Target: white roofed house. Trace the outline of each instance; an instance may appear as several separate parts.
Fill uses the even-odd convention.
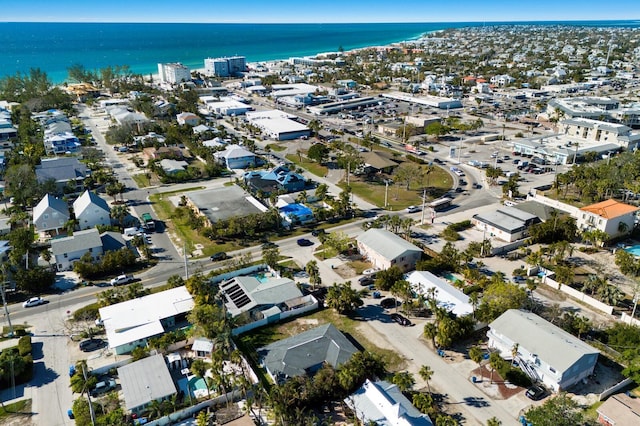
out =
[[[419,294],[427,295],[431,289],[435,289],[434,297],[438,306],[443,307],[448,311],[458,316],[473,314],[474,310],[469,297],[461,291],[428,271],[414,271],[408,275],[406,279],[410,284],[412,289]]]
[[[360,253],[370,261],[375,268],[386,270],[392,266],[396,266],[404,272],[415,269],[416,262],[422,257],[422,250],[395,234],[389,231],[381,229],[370,229],[356,239]]]
[[[87,230],[75,232],[72,236],[51,240],[51,251],[58,271],[69,270],[73,268],[73,264],[81,258],[86,253],[90,253],[93,260],[96,261],[103,255],[103,247],[100,235],[97,229],[93,228]]]
[[[520,367],[533,379],[541,382],[556,393],[567,389],[593,373],[598,357],[599,351],[581,340],[533,313],[510,309],[504,313],[490,324],[487,334],[489,339],[488,346],[498,350],[505,357],[511,358],[514,345],[518,345],[516,359]]]
[[[396,385],[385,381],[379,381],[373,382],[367,379],[361,387],[348,397],[344,399],[345,405],[346,403],[363,425],[374,424],[380,426],[434,426],[428,415],[420,412],[403,394]]]
[[[75,217],[78,222],[80,229],[86,229],[93,228],[99,225],[107,226],[110,225],[110,208],[106,201],[93,192],[86,190],[79,198],[74,201],[73,206]]]
[[[139,414],[143,413],[148,406],[154,401],[162,401],[168,399],[178,392],[164,358],[161,354],[156,354],[118,368],[118,376],[120,380],[125,406],[128,412]]]
[[[33,208],[33,222],[35,227],[41,238],[45,238],[48,236],[56,236],[66,232],[65,227],[70,218],[69,208],[66,202],[51,195],[46,194],[40,202]]]
[[[252,152],[239,145],[232,144],[226,147],[226,149],[221,151],[215,152],[213,155],[218,161],[225,164],[228,169],[243,169],[252,167],[256,165],[257,156]]]
[[[131,300],[100,308],[99,313],[104,325],[110,348],[115,350],[116,354],[123,354],[131,352],[134,348],[146,346],[149,339],[176,328],[181,322],[186,321],[187,314],[193,309],[194,302],[186,287],[182,286],[172,289]]]
[[[178,124],[183,125],[197,126],[200,122],[200,118],[195,114],[190,112],[184,112],[177,115],[177,120]]]
[[[293,280],[286,278],[267,278],[261,275],[260,279],[254,276],[237,276],[220,283],[220,292],[229,315],[236,320],[238,327],[234,330],[234,334],[239,334],[264,324],[270,323],[316,309],[318,305],[317,301],[312,295],[304,296]]]

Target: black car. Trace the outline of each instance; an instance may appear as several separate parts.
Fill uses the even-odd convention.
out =
[[[323,229],[315,229],[311,232],[312,236],[318,237],[320,234],[324,234],[326,231]]]
[[[297,240],[297,244],[302,247],[310,246],[314,244],[313,242],[307,239],[303,238]]]
[[[371,285],[374,284],[374,278],[370,276],[363,276],[365,277],[361,277],[358,281],[360,285],[365,286]]]
[[[529,398],[535,401],[537,401],[543,399],[547,394],[547,392],[545,388],[540,385],[534,385],[530,387],[526,391],[525,395]]]
[[[80,350],[84,352],[88,352],[93,351],[100,348],[104,346],[104,341],[101,339],[95,339],[91,338],[93,339],[88,339],[80,342],[79,346]]]
[[[391,315],[391,319],[395,322],[403,326],[408,326],[412,325],[411,321],[405,317],[399,314],[395,313],[394,313],[392,314]]]
[[[385,298],[380,302],[380,306],[385,309],[389,309],[394,308],[397,306],[397,302],[395,298]]]
[[[228,258],[227,254],[224,252],[218,252],[209,257],[211,261],[220,261],[224,260]]]

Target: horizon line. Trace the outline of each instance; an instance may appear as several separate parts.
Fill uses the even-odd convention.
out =
[[[44,23],[61,24],[240,24],[257,25],[308,24],[324,25],[325,24],[339,24],[343,25],[358,24],[435,24],[468,23],[480,24],[489,23],[560,23],[565,22],[569,23],[592,22],[636,22],[640,23],[640,17],[633,19],[598,19],[594,18],[586,19],[557,19],[541,20],[537,19],[531,20],[518,19],[510,20],[494,20],[460,21],[449,20],[437,21],[361,21],[347,22],[339,21],[319,22],[293,21],[271,22],[231,21],[44,21],[26,21],[0,20],[0,24],[19,23],[36,23],[40,24]]]

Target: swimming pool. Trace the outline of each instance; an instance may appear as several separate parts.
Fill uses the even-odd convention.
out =
[[[624,250],[635,256],[640,256],[640,245],[635,245],[625,248]]]
[[[264,273],[261,273],[253,275],[260,283],[264,283],[269,281],[269,279]]]
[[[192,390],[205,390],[206,392],[207,387],[206,382],[204,378],[192,377],[189,381],[189,385]]]
[[[460,280],[452,274],[450,273],[446,273],[442,275],[442,277],[451,282],[454,283]]]

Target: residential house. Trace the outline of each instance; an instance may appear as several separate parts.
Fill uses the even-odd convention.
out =
[[[513,349],[517,343],[516,362],[534,380],[539,381],[554,392],[559,392],[567,389],[593,373],[598,357],[599,351],[581,340],[533,313],[510,309],[504,313],[490,324],[488,333],[488,347],[496,349],[505,357],[512,357]]]
[[[87,190],[78,198],[74,201],[73,205],[74,213],[80,229],[87,229],[99,226],[107,226],[111,224],[110,212],[110,208],[107,202],[102,198],[93,192]]]
[[[617,426],[636,425],[640,424],[640,399],[635,397],[631,397],[624,393],[612,395],[596,409],[598,416],[598,423],[607,426]]]
[[[318,308],[317,300],[312,296],[304,296],[293,280],[286,278],[269,278],[265,273],[258,276],[236,276],[220,283],[220,293],[223,297],[227,312],[235,319],[239,327],[233,332],[237,334],[264,324],[270,323],[309,311]]]
[[[504,206],[497,209],[495,211],[477,214],[473,215],[472,220],[473,225],[484,232],[486,237],[494,237],[503,241],[510,242],[520,240],[528,236],[528,229],[533,225],[540,222],[540,219],[534,215],[513,207]]]
[[[42,184],[48,181],[54,181],[59,195],[68,192],[66,191],[81,192],[84,188],[84,180],[89,174],[88,168],[75,157],[58,157],[60,158],[42,159],[40,165],[35,166],[35,171],[38,182]]]
[[[286,339],[280,340],[258,349],[261,364],[276,383],[281,383],[289,378],[306,375],[311,376],[321,369],[323,365],[328,364],[336,368],[348,361],[358,350],[335,326],[329,323],[296,335]]]
[[[175,174],[186,170],[188,163],[182,160],[162,159],[159,163],[161,167],[166,174]]]
[[[357,242],[358,248],[361,254],[370,261],[375,268],[386,270],[392,266],[396,266],[404,272],[415,269],[416,262],[421,259],[422,250],[395,234],[386,230],[373,228],[367,231],[357,238]]]
[[[264,171],[253,171],[245,173],[243,177],[245,183],[255,191],[261,191],[266,195],[275,192],[294,192],[303,190],[306,186],[306,179],[301,175],[291,171],[286,166],[279,166],[268,172]]]
[[[102,240],[99,233],[96,228],[76,232],[71,236],[51,240],[51,249],[52,255],[55,260],[55,264],[58,271],[72,270],[74,263],[80,259],[84,254],[89,253],[94,261],[98,261],[103,254]]]
[[[214,347],[214,343],[210,340],[205,338],[196,338],[193,343],[191,349],[194,353],[197,358],[203,358],[210,359],[213,352]]]
[[[296,203],[292,203],[278,208],[281,217],[285,220],[285,225],[289,227],[295,225],[303,224],[307,224],[316,220],[311,209],[303,204]]]
[[[458,316],[473,314],[474,310],[469,297],[461,291],[430,272],[426,271],[414,271],[407,276],[406,280],[410,283],[412,290],[419,294],[427,296],[432,293],[437,305]]]
[[[613,238],[625,235],[633,230],[635,223],[636,213],[640,208],[611,199],[580,208],[577,219],[577,228],[583,231],[588,230],[597,229],[604,232]]]
[[[256,164],[257,156],[252,152],[239,145],[232,144],[227,146],[224,150],[213,153],[215,158],[229,169],[242,169],[254,167]]]
[[[434,426],[428,415],[422,413],[407,399],[396,385],[385,381],[378,381],[372,382],[368,378],[361,387],[348,397],[344,399],[345,404],[350,408],[363,425],[374,424],[378,426]]]
[[[104,325],[110,348],[120,355],[130,352],[137,347],[145,347],[150,338],[161,335],[178,327],[181,323],[185,322],[187,314],[191,311],[194,305],[194,301],[184,285],[176,288],[100,308],[99,313]]]
[[[162,354],[156,354],[117,368],[126,410],[133,414],[142,414],[153,401],[161,402],[170,398],[177,393],[176,387],[164,358]]]
[[[43,238],[47,236],[56,236],[66,232],[66,225],[70,218],[69,208],[66,202],[47,193],[38,204],[33,208],[33,222],[36,230]]]
[[[43,140],[45,151],[47,155],[58,155],[77,152],[81,146],[79,139],[71,132],[58,132],[60,133],[45,134]]]
[[[385,173],[390,174],[399,164],[388,158],[384,155],[380,153],[374,152],[366,152],[361,155],[363,162],[363,169],[364,173],[368,174],[377,173]]]
[[[178,114],[176,118],[179,125],[185,125],[196,126],[200,123],[200,119],[196,114],[189,112],[185,112]]]
[[[112,251],[116,251],[128,247],[127,243],[119,232],[110,231],[106,231],[99,235],[101,240],[104,253],[105,252]]]

